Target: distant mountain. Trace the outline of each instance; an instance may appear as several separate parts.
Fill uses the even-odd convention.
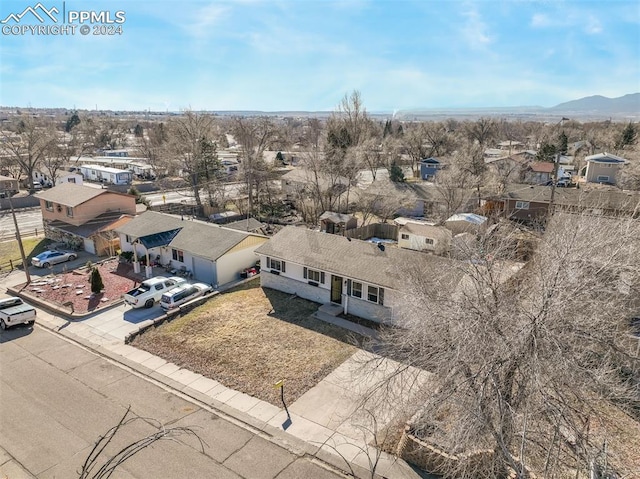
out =
[[[562,112],[596,113],[603,114],[640,114],[640,93],[634,93],[615,98],[610,98],[599,95],[590,96],[562,103],[548,109],[549,111]]]

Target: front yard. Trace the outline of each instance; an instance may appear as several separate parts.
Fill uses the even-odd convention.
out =
[[[306,392],[356,351],[355,340],[352,333],[310,317],[319,306],[315,303],[274,290],[261,288],[257,279],[227,293],[221,294],[182,317],[146,332],[134,340],[132,345],[235,389],[280,406],[279,391],[272,387],[275,382],[284,378],[286,399],[289,404]]]

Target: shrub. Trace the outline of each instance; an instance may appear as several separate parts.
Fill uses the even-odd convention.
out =
[[[102,281],[101,275],[97,267],[93,267],[91,271],[90,277],[91,289],[92,293],[97,294],[101,292],[104,288],[103,279]]]

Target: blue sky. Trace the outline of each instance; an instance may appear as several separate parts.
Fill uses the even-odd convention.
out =
[[[0,105],[17,106],[177,111],[185,108],[215,110],[333,110],[343,95],[357,88],[368,111],[390,111],[398,109],[534,105],[547,106],[593,94],[613,97],[640,91],[640,4],[637,0],[571,1],[320,0],[161,1],[153,0],[65,1],[65,10],[124,11],[126,16],[121,35],[2,35],[0,42]],[[37,1],[0,1],[0,19],[36,5]],[[41,0],[44,7],[62,9],[62,0]],[[20,23],[39,23],[26,15]],[[16,25],[11,19],[4,25]]]

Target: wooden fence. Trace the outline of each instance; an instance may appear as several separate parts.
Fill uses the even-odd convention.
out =
[[[382,239],[387,239],[397,241],[398,237],[398,226],[385,223],[374,223],[376,224],[371,224],[361,227],[344,231],[344,236],[356,239],[365,240],[375,237]]]

